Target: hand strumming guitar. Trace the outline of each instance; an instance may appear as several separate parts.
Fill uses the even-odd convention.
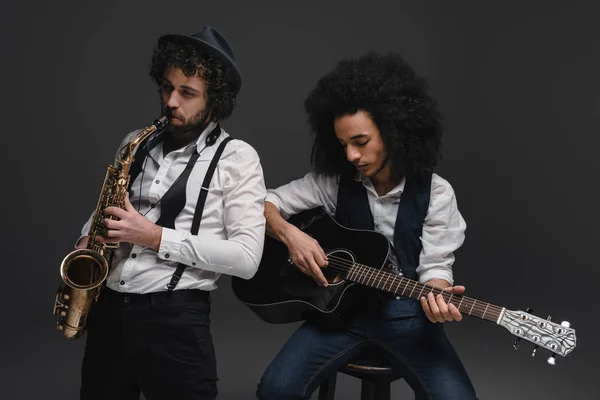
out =
[[[327,266],[328,262],[326,254],[317,241],[296,227],[283,219],[275,205],[269,202],[265,202],[265,216],[267,220],[267,234],[283,242],[288,248],[292,262],[304,273],[312,277],[316,281],[319,286],[328,286],[328,283],[321,269]]]

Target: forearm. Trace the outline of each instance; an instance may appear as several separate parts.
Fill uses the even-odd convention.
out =
[[[152,249],[157,252],[159,251],[162,237],[162,228],[154,223],[151,228],[147,232],[142,239],[143,243],[138,243]]]
[[[161,242],[157,253],[160,258],[166,261],[175,261],[193,268],[197,268],[217,273],[235,276],[249,280],[257,271],[262,253],[264,243],[258,236],[251,234],[240,234],[233,238],[225,239],[218,239],[211,236],[206,237],[193,235],[188,232],[183,232],[163,227]],[[264,229],[259,237],[264,238]],[[260,231],[259,227],[254,231]]]
[[[267,235],[285,243],[289,235],[289,231],[294,227],[284,219],[281,215],[277,207],[272,203],[268,201],[265,201],[264,206],[264,214],[266,221],[266,231]]]

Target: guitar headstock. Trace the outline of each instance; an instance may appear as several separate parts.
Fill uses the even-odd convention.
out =
[[[575,330],[570,327],[570,323],[566,321],[559,324],[550,321],[522,311],[512,311],[504,309],[499,319],[498,324],[506,328],[508,331],[519,339],[524,339],[555,354],[565,357],[575,348],[576,344]],[[548,359],[549,364],[554,365],[554,358],[553,356]],[[535,349],[533,354],[535,356]]]

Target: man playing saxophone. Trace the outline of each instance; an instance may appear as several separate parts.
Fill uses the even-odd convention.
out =
[[[196,35],[168,35],[160,37],[153,53],[150,75],[159,88],[163,116],[168,117],[168,125],[163,133],[152,136],[138,147],[130,172],[129,195],[125,199],[124,208],[105,207],[106,233],[97,239],[101,242],[121,242],[114,252],[106,284],[90,314],[87,327],[87,339],[82,368],[81,399],[139,399],[141,391],[147,399],[215,399],[217,392],[216,360],[209,326],[210,292],[216,288],[216,281],[222,273],[249,279],[256,273],[262,252],[265,230],[263,203],[266,193],[262,168],[256,150],[241,140],[229,140],[229,136],[218,123],[231,115],[242,83],[229,42],[218,30],[208,26]],[[77,248],[85,248],[88,238],[84,235],[79,242]],[[89,220],[81,234],[87,235],[91,224]],[[126,144],[137,132],[133,132],[122,141]]]

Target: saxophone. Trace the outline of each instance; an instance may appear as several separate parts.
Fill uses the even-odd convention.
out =
[[[119,247],[119,242],[109,242],[101,243],[95,238],[106,235],[107,230],[103,221],[105,207],[112,206],[123,208],[128,189],[130,177],[129,173],[135,151],[140,144],[151,135],[164,129],[168,121],[167,117],[161,117],[135,135],[120,150],[115,164],[108,167],[97,205],[93,215],[86,248],[74,250],[65,257],[60,266],[60,273],[62,280],[58,288],[54,304],[54,315],[58,316],[57,329],[62,331],[67,339],[76,339],[84,333],[92,304],[98,299],[100,292],[109,272],[109,263],[113,250]],[[113,216],[108,217],[112,219],[117,219]]]

